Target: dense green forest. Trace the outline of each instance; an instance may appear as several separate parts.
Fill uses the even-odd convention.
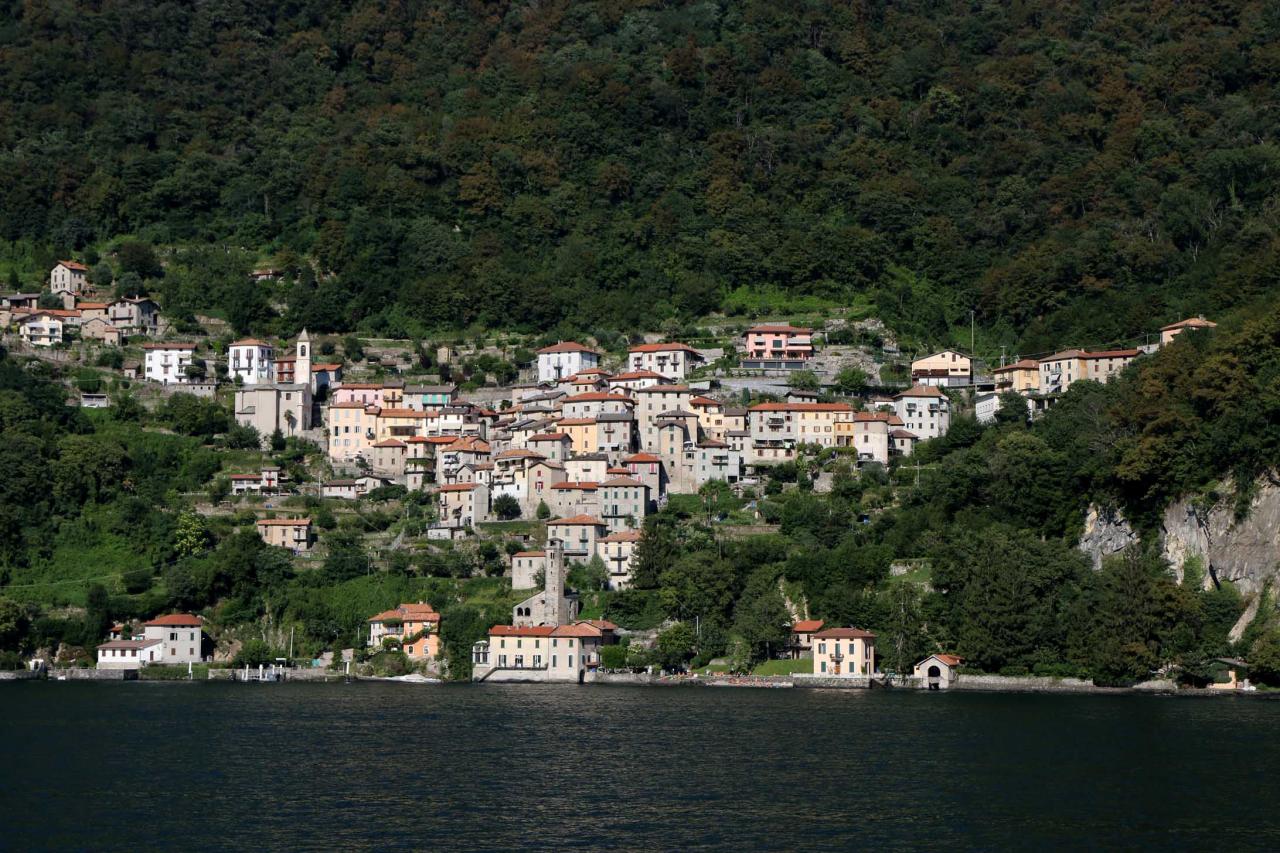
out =
[[[284,331],[359,328],[395,337],[476,324],[542,331],[652,326],[655,319],[751,306],[785,312],[798,297],[871,306],[895,331],[918,340],[946,340],[976,312],[985,344],[1031,351],[1132,340],[1160,320],[1224,311],[1274,287],[1280,266],[1275,217],[1280,160],[1274,123],[1280,92],[1280,7],[1263,0],[1078,2],[736,2],[425,0],[173,3],[112,0],[36,4],[2,0],[0,14],[0,234],[13,265],[34,276],[50,258],[132,236],[182,254],[172,281],[152,283],[173,314],[250,305],[244,324]],[[273,294],[247,288],[243,273],[263,256],[298,274]]]
[[[1280,310],[1274,308],[1177,340],[1106,385],[1080,380],[1041,418],[1028,424],[1011,401],[986,428],[965,417],[906,461],[858,472],[840,449],[808,447],[797,462],[774,466],[761,493],[738,496],[722,483],[711,483],[698,495],[673,495],[664,510],[646,520],[631,592],[600,593],[587,570],[570,575],[592,612],[637,630],[666,626],[651,660],[676,666],[724,655],[746,666],[778,650],[789,618],[784,594],[827,622],[868,627],[879,633],[882,667],[899,671],[928,650],[958,652],[983,671],[1089,675],[1107,683],[1128,683],[1172,666],[1183,679],[1206,679],[1215,656],[1247,654],[1253,678],[1280,685],[1280,616],[1269,596],[1238,644],[1227,635],[1247,604],[1230,583],[1204,582],[1207,567],[1190,562],[1178,585],[1151,536],[1159,511],[1173,496],[1222,492],[1234,481],[1244,514],[1251,482],[1280,466]],[[240,442],[207,404],[178,395],[152,414],[127,403],[90,415],[67,407],[52,367],[0,356],[0,462],[10,474],[0,480],[0,652],[93,644],[109,621],[178,609],[202,612],[218,635],[273,639],[294,628],[300,655],[358,644],[364,618],[403,600],[429,600],[443,614],[443,643],[455,677],[469,672],[471,646],[491,624],[507,622],[514,599],[502,572],[519,542],[499,532],[472,549],[372,549],[366,535],[421,518],[425,495],[397,491],[398,508],[388,513],[371,499],[339,518],[301,496],[322,530],[323,559],[299,562],[257,538],[253,507],[208,519],[191,508],[217,487],[219,466]],[[1130,548],[1094,572],[1076,544],[1089,501],[1120,507],[1146,534],[1144,547]],[[778,533],[741,537],[733,526],[753,520],[748,501]],[[307,451],[281,439],[272,453],[277,464],[296,465]],[[829,494],[813,490],[819,471],[834,475]],[[58,570],[70,561],[81,569],[60,581]],[[893,562],[909,568],[904,576],[890,573]]]

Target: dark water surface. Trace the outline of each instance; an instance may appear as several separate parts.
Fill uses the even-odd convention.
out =
[[[209,849],[590,850],[1017,848],[1280,849],[1280,700],[900,693],[896,692],[539,686],[310,685],[33,683],[0,685],[0,849],[209,850]]]

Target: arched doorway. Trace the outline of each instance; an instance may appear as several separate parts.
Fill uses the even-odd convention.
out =
[[[927,673],[927,684],[929,690],[936,690],[940,689],[940,684],[941,672],[939,667],[935,664],[929,666]]]

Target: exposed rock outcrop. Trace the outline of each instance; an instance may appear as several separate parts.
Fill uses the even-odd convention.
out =
[[[1139,541],[1139,537],[1132,529],[1120,510],[1091,504],[1086,512],[1084,527],[1078,548],[1091,557],[1095,571],[1100,570],[1104,559]]]
[[[1203,573],[1200,581],[1206,588],[1224,581],[1230,581],[1251,604],[1231,633],[1237,639],[1258,610],[1259,594],[1267,583],[1280,580],[1280,486],[1268,479],[1258,482],[1248,513],[1237,522],[1231,488],[1222,489],[1223,496],[1210,503],[1199,497],[1182,499],[1165,508],[1159,533],[1163,552],[1180,584],[1184,581],[1187,562],[1193,559],[1200,561]],[[1078,547],[1092,558],[1095,570],[1101,567],[1103,559],[1140,540],[1119,510],[1090,505],[1086,513],[1084,529]]]

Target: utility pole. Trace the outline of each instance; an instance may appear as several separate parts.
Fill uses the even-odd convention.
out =
[[[1006,345],[1001,345],[1001,351],[1002,349],[1001,358],[1001,362],[1000,362],[1002,369],[1006,364],[1006,354],[1005,356]]]
[[[975,339],[976,335],[975,316],[975,312],[972,308],[970,312],[971,316],[971,337],[970,356],[972,357],[975,352]]]

